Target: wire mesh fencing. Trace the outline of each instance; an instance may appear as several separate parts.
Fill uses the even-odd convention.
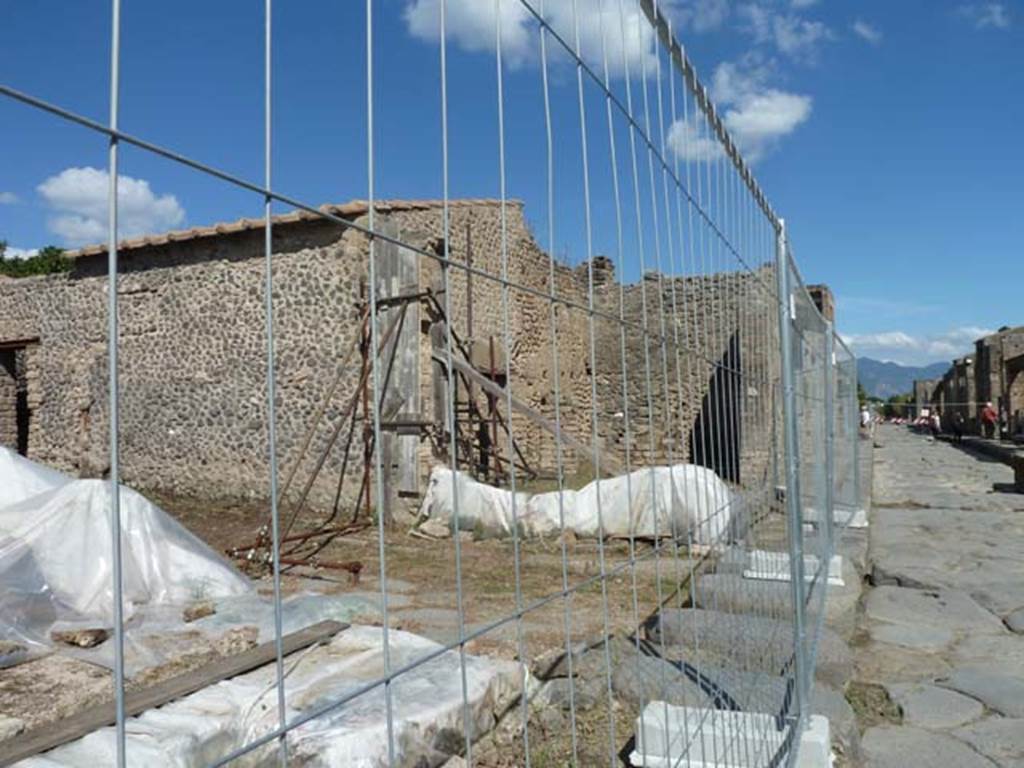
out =
[[[120,0],[113,0],[108,121],[102,122],[6,83],[4,100],[91,132],[108,145],[108,241],[74,253],[71,273],[10,291],[46,292],[54,279],[104,321],[107,358],[88,370],[106,400],[89,411],[90,430],[107,429],[109,549],[88,554],[111,562],[109,593],[114,708],[106,728],[48,754],[59,763],[95,751],[120,764],[440,765],[456,754],[472,765],[794,766],[808,721],[837,529],[858,506],[856,364],[802,284],[781,219],[775,214],[654,0],[495,0],[474,11],[482,36],[465,52],[452,29],[464,4],[415,1],[405,11],[430,44],[399,36],[390,3],[352,6],[342,38],[365,57],[342,77],[365,178],[350,204],[326,203],[275,186],[274,8],[264,0],[260,179],[120,129]],[[197,719],[187,696],[145,715],[132,697],[149,669],[140,658],[144,607],[125,592],[141,533],[122,513],[123,483],[143,487],[160,472],[170,473],[160,498],[176,512],[174,494],[249,497],[242,533],[202,530],[252,575],[264,595],[244,609],[265,614],[265,665],[228,684],[240,710]],[[159,159],[208,184],[248,194],[255,218],[165,235],[119,240],[119,165],[125,154]],[[407,66],[431,67],[436,93],[428,111],[391,86],[405,47],[421,52]],[[296,639],[329,598],[358,593],[365,606],[304,647]],[[426,173],[395,171],[395,123],[430,123],[435,141],[412,142]],[[183,337],[199,351],[192,375],[182,375],[165,357]],[[217,615],[252,622],[234,603],[214,601]],[[59,352],[54,332],[41,325],[34,342]],[[211,507],[199,504],[187,519],[201,527]],[[57,448],[44,457],[71,465]]]

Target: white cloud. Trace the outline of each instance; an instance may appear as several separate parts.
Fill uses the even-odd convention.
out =
[[[7,246],[4,252],[4,256],[7,258],[20,259],[26,259],[37,254],[38,249],[25,249]]]
[[[578,8],[578,19],[574,17],[573,0],[546,0],[545,17],[552,29],[570,44],[575,42],[575,26],[578,22],[582,58],[602,72],[603,49],[606,53],[611,74],[622,74],[625,62],[633,73],[639,73],[643,65],[653,72],[656,40],[653,29],[638,7],[621,3],[622,16],[618,0],[605,0]],[[538,23],[519,0],[502,0],[498,8],[492,0],[447,0],[446,36],[462,49],[472,52],[494,52],[496,48],[496,23],[500,12],[502,56],[505,63],[514,68],[537,63],[540,56]],[[409,0],[403,14],[407,29],[412,36],[434,44],[440,40],[440,0]],[[549,43],[550,60],[565,59],[558,54],[560,46]],[[679,12],[674,2],[662,4],[674,17]],[[703,4],[718,5],[723,0],[703,0]]]
[[[969,354],[974,348],[975,340],[991,334],[993,330],[975,326],[954,327],[944,333],[916,336],[899,330],[877,333],[844,335],[843,339],[857,354],[908,365],[920,365],[949,360]]]
[[[807,8],[817,4],[819,0],[791,0],[791,6],[798,9]]]
[[[877,28],[865,21],[858,19],[852,25],[852,29],[854,33],[872,45],[879,45],[883,39],[883,33]]]
[[[1000,2],[978,2],[964,4],[959,7],[960,14],[967,18],[976,29],[994,28],[1005,29],[1011,25],[1010,15],[1005,4]]]
[[[18,196],[11,192],[4,191],[0,191],[0,204],[14,204],[20,201]]]
[[[683,27],[699,33],[711,31],[722,27],[730,14],[730,7],[729,0],[686,0],[678,5],[672,12],[673,18]]]
[[[811,62],[816,60],[820,45],[834,37],[829,27],[822,22],[808,20],[791,13],[781,14],[764,4],[755,2],[742,5],[738,11],[746,24],[746,31],[753,36],[756,43],[772,45],[785,55],[796,60]]]
[[[78,245],[94,242],[101,242],[107,238],[108,196],[108,174],[106,170],[89,167],[71,167],[47,179],[36,188],[56,214],[47,221],[50,230],[64,239],[67,245]],[[181,225],[185,218],[185,211],[173,195],[155,195],[147,180],[121,176],[118,180],[118,212],[119,236],[126,237],[163,231]]]
[[[812,100],[810,96],[787,92],[767,86],[770,69],[750,56],[739,64],[727,62],[717,66],[712,79],[711,96],[719,107],[723,122],[748,162],[756,162],[774,147],[780,139],[791,133],[811,116]],[[670,127],[668,138],[669,147],[683,160],[706,160],[720,152],[717,142],[710,137],[702,124],[699,129],[694,117],[688,122],[679,120]]]

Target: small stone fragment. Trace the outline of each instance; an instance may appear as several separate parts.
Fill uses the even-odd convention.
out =
[[[56,642],[83,648],[93,648],[103,643],[109,638],[110,634],[109,630],[100,628],[84,629],[57,631],[51,632],[51,639]]]
[[[443,539],[443,538],[451,538],[452,532],[448,524],[443,521],[436,519],[428,519],[417,528],[418,532],[433,538]]]
[[[202,600],[191,604],[186,607],[183,612],[183,620],[187,623],[189,623],[216,613],[216,608],[213,600]]]

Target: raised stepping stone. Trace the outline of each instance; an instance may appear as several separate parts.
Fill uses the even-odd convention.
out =
[[[694,589],[695,604],[701,608],[739,613],[781,616],[789,613],[792,603],[791,587],[788,581],[775,581],[750,579],[734,573],[716,573],[701,577]],[[846,639],[851,636],[855,627],[857,606],[860,594],[859,582],[854,571],[843,586],[829,585],[826,600],[826,624]],[[846,565],[843,570],[853,571],[852,566]]]
[[[974,697],[991,709],[1009,717],[1024,718],[1024,678],[1009,675],[1002,665],[957,667],[949,678],[938,681],[939,685]]]
[[[966,744],[948,735],[914,727],[878,726],[865,731],[862,741],[865,768],[909,768],[916,766],[931,768],[993,768],[996,764],[979,754]]]
[[[991,717],[984,720],[959,729],[954,732],[955,736],[970,744],[977,750],[993,760],[1000,766],[1024,766],[1024,719]]]
[[[905,724],[925,728],[945,730],[960,726],[980,718],[984,713],[984,707],[979,701],[951,690],[928,684],[904,684],[887,685],[890,696],[900,707],[903,713]]]
[[[794,642],[792,621],[693,608],[667,610],[647,621],[644,628],[647,638],[655,643],[671,647],[670,656],[687,659],[696,664],[774,675],[779,675],[784,665],[791,664]],[[832,630],[824,627],[819,640],[816,673],[817,680],[841,690],[852,675],[853,666],[852,653],[844,641]]]

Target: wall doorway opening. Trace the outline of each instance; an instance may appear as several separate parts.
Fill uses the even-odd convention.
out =
[[[726,350],[710,377],[700,411],[690,434],[690,454],[692,463],[712,469],[723,479],[733,483],[740,483],[740,461],[742,445],[742,417],[741,400],[744,383],[741,372],[743,363],[739,335],[737,331],[730,337]]]
[[[28,455],[32,412],[29,405],[28,378],[28,349],[26,345],[0,345],[0,444],[17,451],[21,455]]]

